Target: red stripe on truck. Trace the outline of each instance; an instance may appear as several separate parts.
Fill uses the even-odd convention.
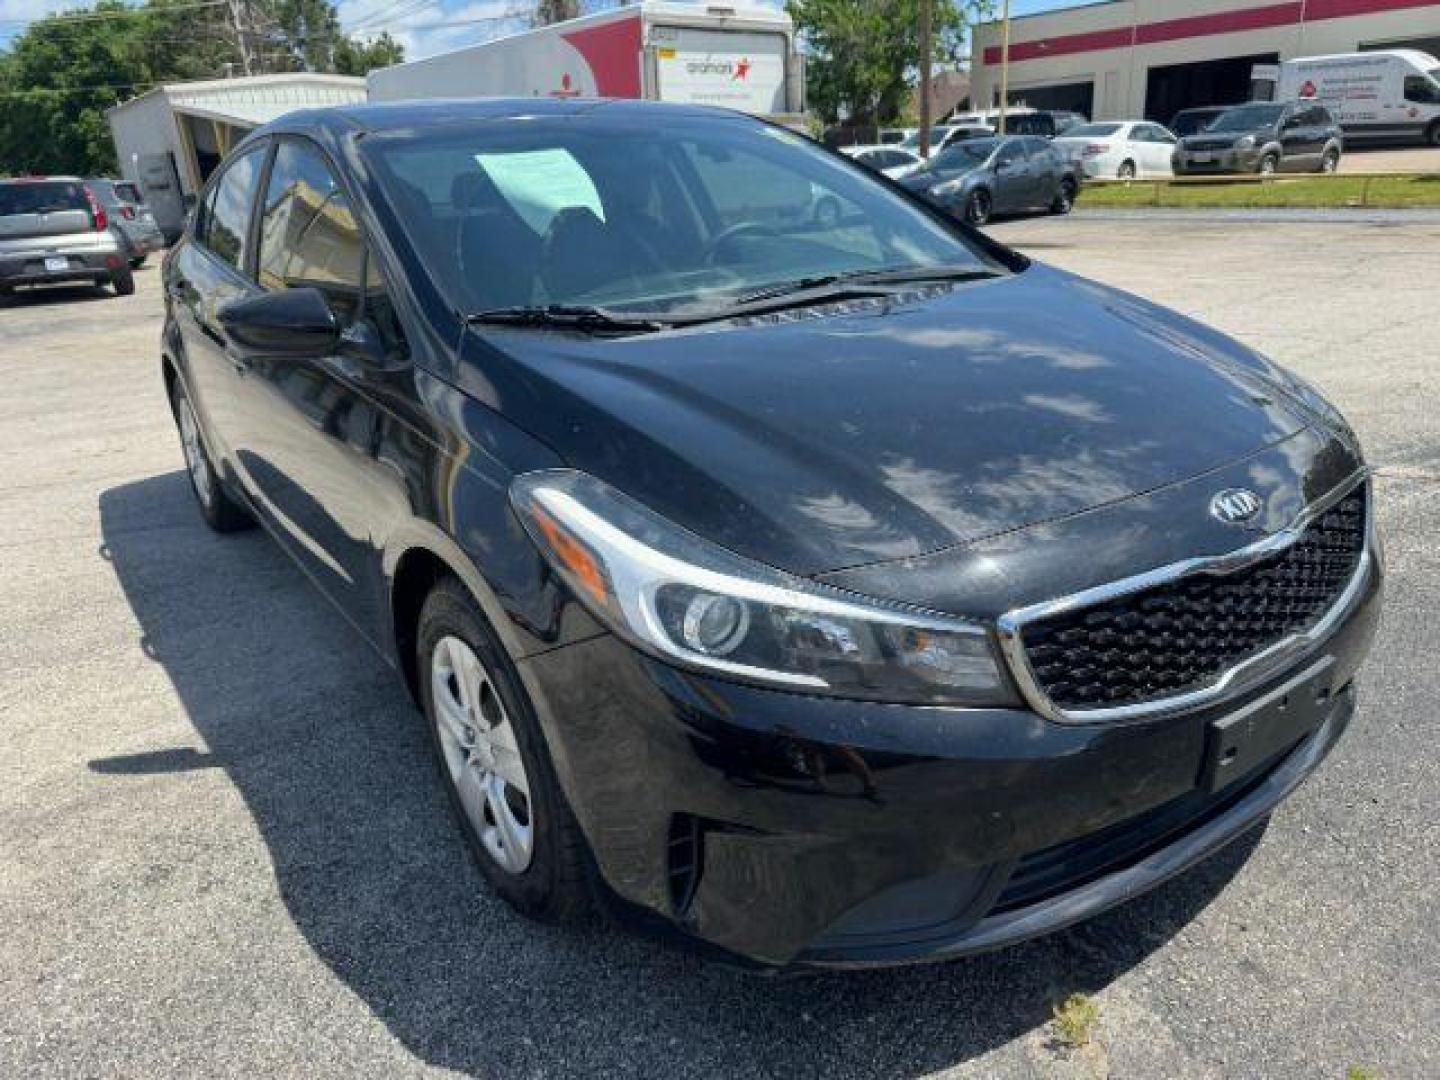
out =
[[[641,20],[637,13],[635,17],[605,23],[596,27],[580,29],[562,34],[563,39],[581,54],[591,69],[599,96],[619,98],[638,98],[642,96],[641,69]]]
[[[1010,58],[1012,62],[1166,42],[1298,24],[1302,21],[1309,22],[1426,7],[1440,7],[1440,0],[1305,0],[1288,2],[1204,15],[1165,20],[1129,27],[1065,35],[1044,39],[1010,43]],[[988,66],[1001,64],[1002,48],[990,45],[984,51],[984,61]]]

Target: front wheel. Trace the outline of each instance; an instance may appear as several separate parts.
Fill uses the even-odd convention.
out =
[[[255,522],[248,510],[229,495],[221,483],[205,447],[198,420],[187,394],[177,378],[172,391],[172,406],[181,440],[186,466],[192,489],[204,519],[212,530],[223,533],[242,530],[253,526]]]
[[[1436,147],[1440,147],[1440,120],[1435,120],[1429,127],[1426,132],[1426,140],[1429,145]]]
[[[1050,212],[1057,215],[1065,215],[1070,213],[1073,208],[1077,190],[1074,181],[1067,178],[1062,181],[1051,205]]]
[[[981,226],[986,224],[990,221],[993,211],[993,205],[991,197],[988,191],[982,188],[972,192],[965,203],[964,214],[965,219],[970,225]]]
[[[590,895],[585,844],[555,777],[533,707],[501,643],[475,601],[458,581],[446,578],[434,588],[421,610],[416,651],[423,703],[441,776],[471,853],[491,887],[510,905],[527,916],[550,921],[570,921],[588,912]]]
[[[1259,175],[1266,176],[1273,176],[1278,172],[1279,164],[1279,159],[1274,153],[1267,153],[1262,158],[1259,164],[1258,171]]]

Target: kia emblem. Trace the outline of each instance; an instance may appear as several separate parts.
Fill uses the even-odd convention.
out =
[[[1223,523],[1237,525],[1245,523],[1254,518],[1261,508],[1262,502],[1257,494],[1247,489],[1226,489],[1216,494],[1211,500],[1209,509],[1212,516]]]

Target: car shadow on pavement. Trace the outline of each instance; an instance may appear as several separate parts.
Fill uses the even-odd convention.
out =
[[[401,684],[261,531],[218,537],[202,525],[182,471],[106,490],[99,500],[103,547],[137,619],[145,655],[164,666],[203,744],[96,761],[90,767],[120,784],[133,776],[221,766],[239,790],[267,846],[287,912],[314,951],[409,1051],[431,1064],[483,1076],[502,1072],[763,1075],[849,1073],[909,1078],[963,1062],[1029,1033],[1040,1055],[1058,1053],[1044,1031],[1053,1003],[1073,992],[1093,992],[1117,978],[1180,931],[1235,876],[1258,841],[1258,831],[1169,885],[1079,927],[1023,946],[960,962],[888,971],[771,980],[745,974],[604,926],[561,928],[532,925],[491,896],[468,858],[434,771],[424,727]]]
[[[108,287],[88,284],[78,285],[49,286],[33,288],[22,288],[7,296],[0,296],[0,310],[11,308],[42,307],[48,305],[102,300],[112,298],[114,294]]]

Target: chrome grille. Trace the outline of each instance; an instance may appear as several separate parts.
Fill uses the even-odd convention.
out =
[[[1061,711],[1074,712],[1142,706],[1212,685],[1228,672],[1292,635],[1311,629],[1337,603],[1354,576],[1364,550],[1367,524],[1366,490],[1363,484],[1309,523],[1289,547],[1227,573],[1196,573],[1089,605],[1033,619],[1019,629],[1025,657],[1037,688]]]

